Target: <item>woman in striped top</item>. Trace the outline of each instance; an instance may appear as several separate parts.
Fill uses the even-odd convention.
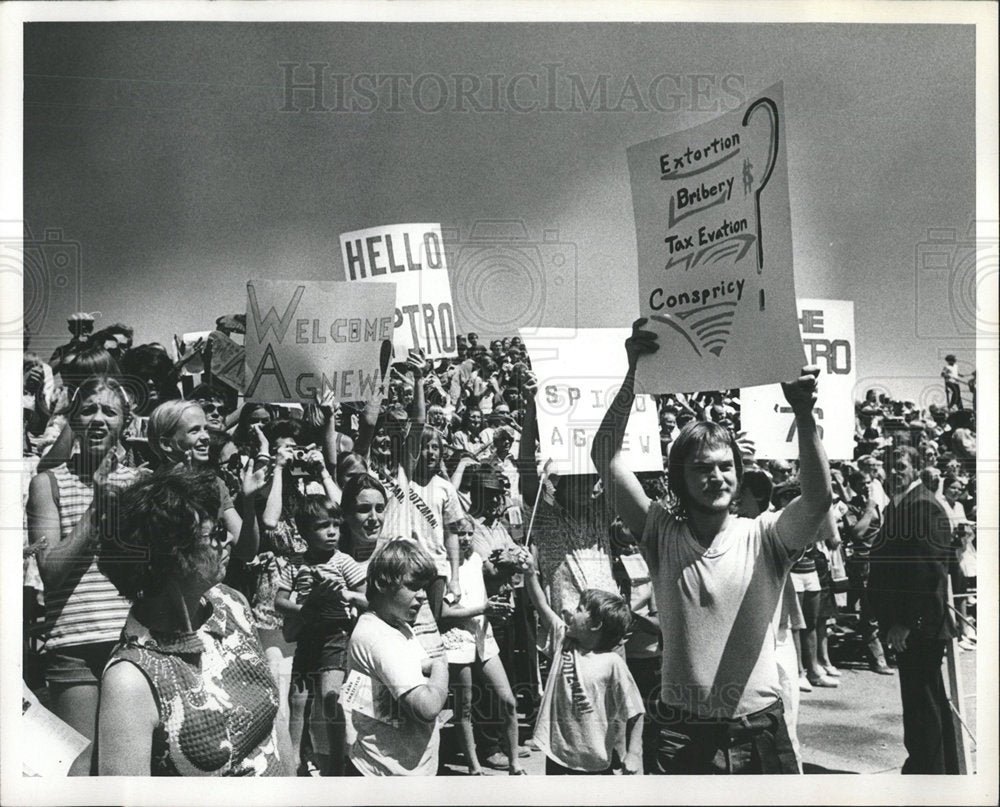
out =
[[[118,466],[122,451],[120,436],[130,417],[129,401],[121,385],[110,377],[91,377],[82,383],[73,397],[68,415],[75,442],[70,460],[32,478],[26,512],[30,542],[44,547],[37,555],[43,585],[46,612],[45,675],[53,711],[87,738],[93,739],[98,701],[98,684],[102,669],[124,625],[129,605],[96,566],[98,514],[110,490],[127,486],[138,476],[135,469]]]

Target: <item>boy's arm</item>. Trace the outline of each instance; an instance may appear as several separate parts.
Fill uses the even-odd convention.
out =
[[[283,615],[297,614],[301,612],[303,607],[301,603],[292,602],[290,598],[290,591],[286,589],[279,589],[276,594],[275,601],[275,610]]]
[[[432,660],[428,683],[417,686],[403,694],[399,699],[400,704],[414,717],[423,722],[430,722],[436,719],[444,706],[447,698],[449,682],[448,665],[444,656]]]
[[[642,753],[642,740],[644,720],[644,714],[639,714],[629,719],[627,723],[626,756],[623,760],[623,775],[635,775],[641,771]]]
[[[531,601],[535,608],[544,627],[550,631],[554,631],[561,620],[558,614],[551,608],[538,580],[534,559],[532,559],[524,575],[525,588]]]

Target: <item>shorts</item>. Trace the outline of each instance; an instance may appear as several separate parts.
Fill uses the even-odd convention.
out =
[[[48,685],[64,686],[88,684],[98,685],[112,650],[118,643],[111,641],[88,644],[65,646],[43,653],[43,659],[45,680]]]
[[[817,592],[821,591],[821,587],[818,574],[816,571],[802,573],[796,572],[790,572],[795,592],[797,593],[810,592]]]
[[[296,676],[329,670],[343,670],[346,666],[346,654],[349,638],[349,634],[344,630],[317,636],[301,637],[297,643],[292,666],[293,680]]]

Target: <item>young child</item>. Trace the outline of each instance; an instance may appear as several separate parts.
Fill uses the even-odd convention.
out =
[[[476,751],[471,718],[472,700],[472,671],[494,691],[502,708],[508,751],[510,775],[525,775],[518,759],[518,730],[516,704],[487,615],[508,615],[513,607],[502,598],[488,598],[483,573],[483,558],[473,551],[472,542],[475,526],[468,516],[448,528],[456,535],[462,558],[459,574],[461,598],[456,605],[444,600],[442,608],[442,636],[449,667],[462,744],[471,775],[484,775]]]
[[[299,758],[303,721],[307,720],[316,730],[311,733],[314,751],[320,759],[320,770],[325,775],[342,775],[345,752],[343,719],[338,701],[344,678],[347,644],[353,624],[351,607],[367,608],[364,571],[351,557],[338,551],[341,511],[323,494],[312,494],[305,497],[295,516],[297,529],[307,545],[302,565],[293,570],[290,565],[283,572],[275,599],[275,607],[287,620],[286,628],[297,622],[300,626],[293,660],[290,698],[290,728],[295,759]]]
[[[622,640],[630,626],[631,616],[628,606],[621,597],[596,589],[583,590],[575,613],[564,612],[565,621],[551,609],[545,597],[532,561],[525,576],[526,587],[541,621],[553,638],[552,662],[534,733],[534,741],[546,755],[546,775],[583,774],[610,774],[618,757],[624,774],[635,774],[641,771],[643,718],[644,710],[641,696],[624,660],[614,649]]]
[[[425,589],[437,576],[437,568],[428,554],[413,542],[395,539],[378,549],[369,562],[367,577],[368,611],[360,616],[348,646],[347,675],[342,699],[355,738],[350,747],[348,775],[436,775],[439,740],[438,717],[445,704],[448,690],[448,667],[445,657],[430,659],[411,627],[426,597]]]

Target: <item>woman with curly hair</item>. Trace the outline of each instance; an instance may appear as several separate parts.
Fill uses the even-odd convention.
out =
[[[219,519],[220,493],[211,473],[180,466],[158,472],[125,490],[115,501],[113,529],[102,536],[99,567],[122,595],[133,603],[120,638],[103,673],[98,729],[98,772],[103,775],[286,775],[290,760],[286,726],[277,721],[279,694],[254,629],[248,603],[238,592],[222,585],[234,538]]]

